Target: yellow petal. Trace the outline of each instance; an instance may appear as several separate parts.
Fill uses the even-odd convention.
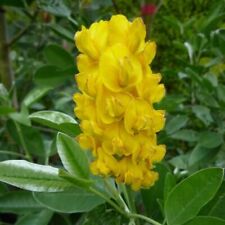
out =
[[[98,115],[100,120],[104,123],[108,124],[121,120],[128,104],[131,99],[130,95],[126,93],[114,93],[108,90],[104,87],[100,86],[98,90],[98,94],[96,100],[96,106]]]
[[[97,66],[98,66],[96,61],[95,61],[88,56],[84,54],[81,54],[77,56],[77,66],[79,71],[82,72],[92,72],[93,70],[97,70]]]
[[[151,106],[145,101],[141,99],[138,99],[131,101],[125,113],[124,118],[124,125],[127,132],[133,135],[137,134],[142,131],[151,131],[154,117],[153,116],[153,112]]]
[[[130,26],[130,23],[125,16],[121,15],[115,15],[114,17],[113,15],[109,22],[109,33],[112,35],[109,35],[109,44],[110,46],[115,44],[118,43],[126,43],[127,36],[128,34],[128,30]]]
[[[154,58],[156,54],[156,46],[155,42],[150,42],[150,41],[146,43],[143,51],[139,54],[140,60],[141,60],[143,65],[147,65],[151,64],[151,63]]]
[[[91,98],[88,96],[84,94],[76,93],[75,95],[74,93],[73,99],[76,104],[74,111],[77,117],[82,120],[85,119],[91,119],[95,118],[96,114],[95,111],[95,101]],[[91,114],[88,112],[92,112]]]
[[[129,52],[125,45],[117,44],[105,51],[101,58],[100,62],[100,66],[99,70],[101,78],[105,86],[109,89],[114,92],[118,92],[133,86],[137,84],[142,78],[142,69],[140,64],[137,59],[133,56],[129,55]]]
[[[157,74],[146,74],[143,78],[142,82],[140,82],[137,86],[137,90],[138,94],[140,97],[145,99],[151,103],[159,102],[165,94],[165,90],[164,85],[160,84],[159,83],[161,79],[161,75],[159,73]]]
[[[91,37],[89,31],[83,26],[81,31],[78,31],[75,35],[75,39],[76,45],[80,52],[81,52],[88,55],[90,57],[94,59],[97,59],[99,55],[97,50],[95,46],[94,45],[93,40],[92,42]]]
[[[83,26],[81,31],[78,31],[75,35],[75,39],[76,45],[80,52],[86,54],[93,59],[97,60],[99,57],[102,51],[106,46],[108,38],[108,22],[104,21],[100,21],[100,22],[93,23],[89,29],[87,29]]]
[[[95,72],[91,72],[93,73],[80,73],[76,75],[76,79],[79,89],[83,92],[90,96],[94,97],[96,96],[96,92],[99,84],[98,78],[98,74]]]
[[[127,43],[129,47],[132,52],[136,52],[143,48],[145,43],[146,29],[142,19],[140,18],[136,18],[131,24],[129,34],[127,35],[128,41],[127,39]]]

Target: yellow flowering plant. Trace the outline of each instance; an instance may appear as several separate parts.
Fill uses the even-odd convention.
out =
[[[52,74],[52,85],[61,84],[62,78],[66,73],[75,74],[74,58],[69,52],[57,45],[48,45],[44,51],[49,64],[41,66],[35,73],[35,77],[43,86],[31,91],[25,98],[21,107],[21,112],[11,112],[11,108],[1,107],[3,114],[9,109],[9,114],[7,124],[9,131],[6,137],[11,135],[24,154],[1,150],[1,152],[16,156],[20,159],[1,158],[0,165],[0,181],[18,188],[14,191],[0,182],[0,212],[18,212],[18,219],[16,224],[62,224],[58,217],[65,216],[65,224],[94,225],[107,224],[128,225],[213,225],[225,225],[224,214],[221,208],[224,198],[224,170],[220,168],[208,168],[197,172],[184,179],[181,177],[192,171],[191,167],[186,170],[178,171],[186,162],[188,154],[176,156],[168,163],[163,160],[166,150],[164,145],[157,143],[157,133],[163,129],[165,121],[165,112],[156,108],[154,103],[159,103],[165,94],[165,88],[161,81],[161,74],[151,71],[151,65],[156,53],[156,44],[151,41],[146,41],[146,29],[141,17],[130,21],[121,14],[112,16],[109,20],[95,22],[88,28],[83,26],[74,36],[76,46],[79,52],[76,59],[78,72],[75,76],[76,83],[79,90],[74,94],[75,116],[70,116],[62,112],[46,110],[34,112],[29,115],[29,106],[53,87],[45,86],[51,79],[47,75]],[[215,137],[215,132],[208,132],[207,136],[201,136],[202,143],[198,142],[191,154],[189,160],[196,164],[195,154],[201,161],[205,153],[210,154],[208,149],[216,147],[223,143],[222,138]],[[182,124],[186,123],[185,116],[178,116],[168,122],[165,131],[171,135],[180,128],[177,117]],[[33,128],[30,121],[43,125],[49,129],[43,129],[46,139],[42,144],[40,133]],[[70,215],[66,217],[64,213],[85,213],[73,222],[74,217]],[[5,91],[7,100],[9,95],[0,84],[1,96]],[[183,137],[192,131],[183,129]],[[69,16],[70,21],[77,27],[76,21]],[[172,173],[170,164],[177,163]],[[92,219],[92,213],[98,216],[97,220]],[[22,215],[29,207],[32,211]],[[168,143],[169,148],[173,148],[173,144]],[[59,214],[52,219],[54,212]],[[175,133],[175,137],[179,137],[180,133]],[[48,139],[52,139],[50,148]],[[191,139],[198,139],[191,134]],[[207,114],[201,114],[202,118]]]
[[[156,43],[145,40],[146,33],[145,26],[141,18],[137,18],[133,22],[129,22],[125,16],[121,15],[115,15],[108,21],[101,21],[92,24],[89,29],[84,27],[75,34],[75,39],[76,45],[80,52],[77,58],[77,65],[79,72],[76,76],[76,81],[80,91],[74,95],[74,100],[76,104],[75,113],[79,119],[82,132],[76,139],[84,149],[90,149],[93,156],[93,160],[90,167],[93,174],[106,177],[110,176],[114,177],[117,183],[124,183],[130,185],[133,190],[137,190],[154,185],[158,177],[157,173],[153,171],[155,163],[161,161],[165,154],[165,145],[157,145],[157,132],[163,128],[165,120],[164,117],[164,111],[154,109],[153,103],[160,101],[165,93],[164,85],[159,83],[162,76],[158,73],[153,73],[149,65],[152,61],[156,52]]]

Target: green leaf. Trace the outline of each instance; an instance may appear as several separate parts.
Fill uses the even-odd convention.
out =
[[[0,116],[3,115],[7,115],[13,112],[15,112],[15,109],[9,106],[0,106]]]
[[[7,191],[8,193],[8,189],[6,184],[0,183],[0,196],[4,195]],[[0,152],[1,152],[1,151],[0,150]]]
[[[169,163],[170,163],[175,167],[181,169],[187,169],[188,167],[188,163],[189,155],[187,154],[182,154],[184,155],[180,155],[173,157],[170,161],[169,159]]]
[[[71,11],[66,5],[64,0],[58,0],[50,1],[46,2],[45,0],[38,0],[37,2],[39,7],[45,11],[46,11],[53,14],[57,16],[65,17],[69,17],[71,13]]]
[[[50,166],[45,166],[36,164],[23,160],[9,160],[7,161],[0,162],[0,181],[4,182],[11,185],[27,190],[41,192],[58,192],[73,189],[73,185],[70,183],[58,177],[58,169]]]
[[[22,107],[21,112],[15,112],[10,114],[9,117],[16,122],[17,122],[24,125],[29,126],[31,126],[31,123],[28,117],[29,116],[27,107],[24,105],[22,105]]]
[[[190,221],[184,224],[187,225],[225,225],[225,220],[220,219],[215,217],[204,217],[198,216],[200,217],[197,217]]]
[[[74,43],[74,38],[73,40],[74,33],[70,32],[69,30],[65,29],[66,28],[57,24],[52,24],[48,27],[51,29],[57,34],[62,37],[66,39],[72,43]]]
[[[210,125],[213,121],[213,119],[210,112],[210,109],[204,106],[200,105],[194,105],[192,109],[197,118],[199,118],[206,126]]]
[[[205,205],[203,209],[201,210],[200,215],[209,216],[217,217],[225,220],[225,206],[224,208],[225,200],[225,182],[224,180],[219,190],[215,196],[209,203]]]
[[[77,225],[118,225],[123,225],[128,224],[128,220],[116,211],[112,209],[111,210],[107,210],[107,206],[103,205],[97,207],[96,208],[89,212],[84,214]],[[100,215],[102,216],[99,216]]]
[[[59,177],[66,180],[66,181],[70,182],[76,186],[78,187],[87,188],[93,183],[93,181],[88,179],[84,179],[76,176],[74,176],[70,174],[64,170],[60,169],[59,172]]]
[[[198,140],[198,133],[196,131],[189,129],[184,129],[180,130],[177,132],[171,135],[171,138],[184,141],[190,142],[194,142]]]
[[[51,88],[49,87],[43,86],[39,86],[41,87],[37,87],[31,90],[26,96],[23,101],[24,105],[26,105],[28,107],[37,101],[48,92]]]
[[[159,209],[159,204],[157,200],[158,199],[163,199],[164,191],[165,179],[167,172],[168,174],[168,169],[165,165],[161,164],[158,164],[156,167],[156,171],[160,174],[159,178],[154,185],[150,188],[141,190],[141,194],[144,204],[144,205],[147,215],[156,220],[162,219],[162,217],[161,213]]]
[[[224,103],[225,103],[225,85],[219,84],[217,90],[216,88],[218,99]]]
[[[160,108],[165,109],[166,109],[167,112],[177,112],[177,109],[181,109],[180,108],[183,102],[185,102],[186,99],[182,96],[176,95],[178,94],[174,95],[169,95],[169,94],[164,97],[166,98],[163,98],[161,102],[157,104]]]
[[[50,44],[52,45],[48,45],[44,50],[44,55],[50,65],[54,65],[61,68],[68,67],[73,67],[75,63],[74,62],[74,58],[64,49],[58,45],[56,45]]]
[[[178,115],[174,117],[167,123],[167,124],[165,129],[167,133],[168,134],[170,135],[181,129],[181,128],[185,126],[188,120],[188,117],[184,115]]]
[[[185,42],[184,45],[187,50],[189,58],[191,65],[193,63],[194,51],[193,47],[189,42]]]
[[[209,169],[204,169],[196,173],[185,179],[180,183],[171,191],[165,204],[165,212],[168,224],[169,225],[180,225],[186,222],[196,216],[202,207],[210,200],[211,200],[218,190],[222,182],[224,170],[220,168],[207,168]]]
[[[104,201],[104,200],[94,194],[88,192],[84,190],[78,188],[71,192],[50,193],[34,193],[34,196],[37,201],[44,206],[52,210],[65,213],[69,213],[86,212],[91,210],[97,206],[105,202]]]
[[[168,172],[166,175],[164,185],[164,202],[165,202],[170,192],[176,184],[176,179],[174,175]]]
[[[17,221],[15,225],[48,225],[53,215],[53,212],[49,210],[45,209],[37,213],[28,214],[22,217]]]
[[[40,132],[32,127],[28,127],[23,125],[18,125],[20,124],[14,125],[16,124],[11,121],[13,120],[9,120],[7,124],[7,128],[11,136],[14,140],[17,143],[22,146],[24,145],[24,146],[31,154],[35,156],[44,157],[46,153],[45,152],[43,140],[41,135]]]
[[[60,68],[54,65],[45,65],[39,68],[38,68],[34,75],[34,79],[37,84],[41,86],[54,87],[60,86],[60,85],[64,84],[66,80],[72,80],[75,73],[75,66],[73,66],[66,68]]]
[[[223,143],[223,138],[221,134],[214,132],[206,131],[199,134],[198,146],[199,145],[206,148],[215,148],[219,146]]]
[[[24,5],[23,1],[11,0],[1,0],[0,3],[0,5],[10,6],[17,7],[24,7]],[[26,2],[31,2],[31,0],[30,0]]]
[[[206,148],[199,145],[197,145],[193,150],[190,155],[189,162],[188,160],[189,167],[196,166],[201,166],[201,164],[208,160],[212,159],[213,157],[218,151],[215,150],[210,148]]]
[[[218,199],[218,201],[211,210],[209,215],[212,216],[214,216],[225,220],[225,211],[224,207],[225,203],[225,194],[221,195],[220,199]]]
[[[80,146],[75,140],[75,139],[61,133],[59,133],[57,137],[57,147],[58,153],[65,168],[73,175],[77,176],[81,178],[88,178],[89,176],[89,165],[87,157],[84,150],[82,150]]]
[[[28,211],[30,211],[39,210],[43,208],[33,197],[32,193],[31,192],[23,191],[12,191],[14,192],[10,192],[3,194],[5,195],[0,196],[0,212],[15,213],[24,213]]]
[[[4,104],[2,103],[9,105],[10,104],[9,95],[9,94],[7,90],[3,84],[1,82],[0,84],[0,103]]]
[[[40,111],[34,113],[29,116],[30,119],[45,126],[47,126],[49,127],[68,134],[72,136],[75,136],[80,133],[80,130],[76,120],[66,114],[60,112],[54,111]]]

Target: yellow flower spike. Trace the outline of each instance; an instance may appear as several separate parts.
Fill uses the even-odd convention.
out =
[[[99,75],[100,75],[104,85],[110,90],[114,92],[118,92],[128,88],[134,86],[141,81],[142,77],[142,70],[141,65],[137,58],[133,55],[130,54],[128,48],[125,46],[121,44],[116,44],[110,48],[107,49],[103,54],[100,60],[99,71]]]
[[[100,86],[98,90],[98,94],[96,100],[96,105],[97,113],[99,118],[103,123],[108,124],[121,120],[128,104],[130,101],[132,97],[129,93],[122,93],[124,92],[118,93],[114,93],[102,86]]]
[[[77,83],[80,93],[74,94],[75,108],[75,114],[80,120],[80,125],[82,132],[77,138],[82,148],[91,150],[93,157],[93,161],[90,166],[92,173],[97,175],[114,177],[117,182],[127,183],[134,190],[151,187],[158,178],[158,174],[153,171],[154,163],[160,162],[163,158],[165,154],[165,145],[157,145],[157,132],[163,128],[165,120],[163,110],[154,110],[153,103],[160,101],[165,94],[165,89],[163,85],[159,83],[161,79],[161,74],[153,74],[149,65],[155,57],[156,51],[156,44],[153,42],[145,42],[146,33],[144,24],[141,18],[137,18],[133,22],[129,22],[125,16],[121,15],[115,15],[108,21],[102,21],[94,23],[88,28],[82,27],[81,31],[77,32],[75,36],[76,44],[81,53],[77,58],[77,65],[79,72],[76,76]]]
[[[122,124],[118,122],[119,123],[116,123],[112,124],[105,129],[105,132],[103,136],[102,137],[102,144],[103,148],[107,154],[111,154],[112,155],[116,154],[118,156],[124,155],[125,156],[129,156],[133,154],[138,150],[138,148],[139,142],[133,138],[133,136],[126,132],[126,131]]]
[[[153,122],[154,117],[153,116],[153,111],[150,105],[145,101],[141,99],[136,99],[132,101],[131,101],[125,113],[124,118],[124,125],[127,132],[133,135],[135,135],[142,131],[154,131]]]

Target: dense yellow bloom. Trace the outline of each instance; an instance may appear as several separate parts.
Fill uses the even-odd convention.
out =
[[[76,116],[80,119],[82,132],[77,138],[81,146],[85,149],[91,149],[94,159],[91,165],[92,172],[97,175],[110,176],[114,176],[117,182],[123,182],[130,185],[135,190],[153,185],[159,175],[153,171],[154,163],[161,161],[165,154],[165,145],[157,145],[157,138],[156,133],[162,129],[164,125],[164,111],[153,109],[153,103],[160,101],[165,93],[163,84],[159,84],[162,75],[152,73],[149,65],[152,61],[156,52],[156,46],[154,42],[145,42],[146,31],[142,19],[138,18],[130,23],[124,15],[117,15],[112,17],[109,21],[101,21],[92,24],[89,29],[82,27],[81,31],[75,33],[75,39],[76,45],[81,53],[77,58],[77,64],[79,72],[76,76],[76,81],[81,93],[74,94],[74,100],[76,104],[75,111]]]

